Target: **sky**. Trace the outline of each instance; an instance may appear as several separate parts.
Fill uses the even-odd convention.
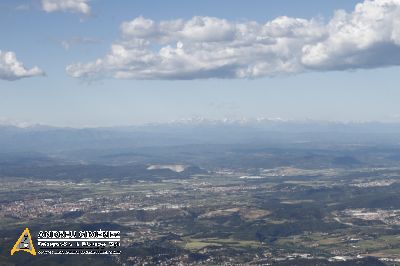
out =
[[[290,120],[367,121],[400,122],[400,92],[398,88],[400,57],[400,0],[309,0],[305,1],[269,0],[238,1],[234,0],[171,1],[138,0],[134,1],[80,0],[2,0],[0,7],[0,123],[37,123],[58,126],[114,126],[169,122],[188,118],[231,119],[280,118]]]

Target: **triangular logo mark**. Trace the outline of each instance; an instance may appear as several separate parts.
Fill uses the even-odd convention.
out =
[[[36,252],[32,242],[32,238],[28,228],[26,228],[21,235],[11,250],[11,255],[18,251],[24,251],[29,253],[35,256],[36,254]]]

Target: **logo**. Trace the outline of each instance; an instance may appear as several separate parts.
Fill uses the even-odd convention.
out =
[[[16,242],[11,250],[11,255],[12,255],[16,252],[20,251],[24,251],[29,253],[34,256],[36,255],[36,252],[34,246],[32,242],[32,238],[28,228],[26,228],[20,236],[18,240]]]

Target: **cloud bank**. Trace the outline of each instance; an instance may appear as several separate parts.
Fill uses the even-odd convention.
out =
[[[7,80],[11,81],[16,80],[23,78],[38,76],[42,76],[46,73],[36,66],[32,68],[28,69],[19,61],[18,61],[14,52],[2,52],[0,49],[0,79]]]
[[[109,54],[90,63],[77,63],[67,66],[66,71],[70,76],[80,78],[100,78],[109,77],[125,79],[172,79],[237,78],[255,78],[294,74],[311,71],[320,71],[362,69],[400,65],[400,0],[366,0],[356,5],[355,10],[349,13],[342,10],[336,11],[331,19],[325,23],[322,19],[302,19],[283,16],[262,24],[254,21],[238,22],[212,17],[194,17],[189,20],[171,20],[158,22],[142,17],[121,24],[121,38],[113,43]]]
[[[42,9],[47,12],[51,12],[60,11],[68,12],[81,13],[85,15],[89,15],[91,10],[90,11],[90,7],[88,4],[89,0],[42,0]]]

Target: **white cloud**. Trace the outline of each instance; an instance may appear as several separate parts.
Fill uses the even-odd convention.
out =
[[[69,39],[63,40],[60,43],[63,48],[68,51],[69,50],[73,47],[79,45],[84,45],[97,44],[101,42],[101,40],[95,38],[87,37],[76,36]]]
[[[21,4],[15,7],[17,8],[14,9],[21,11],[26,11],[31,9],[31,5],[29,4]]]
[[[77,13],[81,13],[85,15],[89,15],[90,13],[90,7],[88,4],[89,0],[42,0],[42,9],[47,12],[64,11],[74,12]]]
[[[42,76],[45,74],[42,70],[35,66],[35,67],[29,69],[25,67],[20,61],[18,61],[14,52],[2,52],[0,49],[0,79],[7,80],[11,81],[23,78],[37,76]]]
[[[349,14],[343,11],[337,11],[332,19],[326,26],[328,33],[328,37],[322,41],[312,44],[304,45],[303,51],[302,63],[311,68],[320,69],[335,69],[333,70],[364,68],[370,68],[395,65],[400,65],[400,0],[368,0],[364,2],[356,5],[354,12]]]
[[[181,19],[158,22],[141,17],[121,24],[121,38],[113,43],[109,53],[105,56],[89,63],[78,63],[67,66],[66,70],[69,75],[80,78],[91,78],[108,77],[134,79],[190,79],[213,78],[249,78],[293,74],[310,71],[342,70],[400,65],[400,0],[368,0],[356,6],[354,12],[336,11],[332,19],[326,23],[319,19],[307,19],[280,17],[262,24],[257,22],[235,22],[212,17],[195,17],[186,21]]]

